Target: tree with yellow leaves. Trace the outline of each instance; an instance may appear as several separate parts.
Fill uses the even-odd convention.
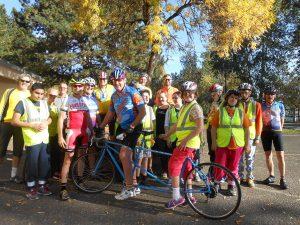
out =
[[[147,68],[148,73],[152,74],[156,56],[161,52],[162,47],[173,34],[180,30],[184,30],[188,33],[199,32],[210,32],[210,48],[214,50],[222,57],[227,56],[231,50],[235,51],[239,49],[245,40],[252,41],[251,46],[255,46],[255,42],[259,41],[259,37],[268,29],[275,20],[274,9],[275,0],[253,0],[249,1],[239,0],[184,0],[178,1],[172,0],[126,0],[122,1],[110,0],[66,0],[72,5],[77,17],[73,27],[79,32],[96,33],[104,31],[108,33],[116,33],[116,28],[118,28],[117,33],[130,37],[134,32],[138,32],[142,40],[147,41],[144,43],[145,51],[149,56],[149,60]],[[123,45],[119,41],[118,45]]]

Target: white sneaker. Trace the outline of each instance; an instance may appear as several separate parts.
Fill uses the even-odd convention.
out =
[[[115,195],[115,199],[120,200],[124,200],[128,198],[133,197],[135,196],[134,191],[135,190],[129,189],[130,190],[123,189],[121,192],[121,193]]]
[[[139,195],[141,193],[141,189],[139,187],[135,187],[133,191],[134,192],[134,196]]]

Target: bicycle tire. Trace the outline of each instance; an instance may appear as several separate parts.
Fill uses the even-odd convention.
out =
[[[200,180],[196,180],[188,183],[188,179],[185,179],[184,184],[184,192],[185,198],[191,208],[197,213],[205,218],[217,220],[224,219],[230,216],[236,212],[239,207],[241,200],[241,188],[239,182],[229,169],[224,167],[219,164],[213,163],[202,163],[195,167],[188,173],[187,177],[196,177],[195,174],[198,173]],[[236,194],[234,197],[228,188],[228,184],[235,186]],[[222,174],[223,172],[222,180],[216,180],[219,179],[215,174]],[[227,190],[222,189],[222,186],[226,185],[227,182]]]
[[[87,153],[77,158],[72,167],[72,179],[75,185],[82,191],[88,193],[99,193],[109,188],[109,187],[113,182],[115,178],[115,168],[110,158],[105,155],[101,163],[95,172],[95,167],[101,153],[97,152],[92,153]],[[79,170],[78,168],[83,165],[85,166],[82,169],[82,176],[78,176]],[[90,159],[94,158],[95,159],[93,166]]]

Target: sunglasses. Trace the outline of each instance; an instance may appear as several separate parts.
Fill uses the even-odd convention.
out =
[[[99,80],[108,80],[105,78],[99,78]]]
[[[28,84],[32,81],[28,80],[30,81],[21,79],[19,81],[23,83],[28,83]]]
[[[56,95],[48,94],[50,95],[48,96],[54,98],[58,96]]]
[[[95,87],[95,85],[91,84],[84,84],[87,86],[91,87]]]

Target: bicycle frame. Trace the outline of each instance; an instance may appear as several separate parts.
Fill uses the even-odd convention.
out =
[[[106,153],[108,154],[118,172],[124,181],[125,178],[124,173],[120,166],[119,166],[118,162],[113,154],[114,153],[119,154],[119,151],[112,146],[116,146],[120,147],[125,146],[119,143],[106,140],[105,139],[103,147],[101,148],[103,149],[97,162],[96,161],[95,170],[92,172],[95,173],[97,171],[103,161],[104,157]],[[147,170],[146,172],[148,177],[152,179],[155,183],[162,185],[163,187],[167,187],[167,189],[164,188],[151,185],[139,185],[140,188],[146,190],[150,190],[158,192],[169,193],[171,192],[171,185],[168,181],[164,181],[159,178],[159,177],[152,173]],[[151,153],[155,153],[160,155],[171,156],[172,154],[159,151],[145,148],[145,137],[143,134],[142,146],[138,146],[134,149],[136,150],[151,151]],[[188,163],[191,163],[192,167],[193,168],[197,166],[197,163],[189,157],[187,157],[184,162],[181,171],[180,176],[180,180],[182,180],[184,172],[185,172]],[[131,174],[133,175],[136,169],[141,168],[141,167],[138,163],[138,162],[140,158],[138,157],[137,156],[133,162],[133,168]],[[205,174],[201,173],[202,174],[198,174],[207,182],[207,178]],[[135,153],[132,149],[128,148],[129,149]]]

